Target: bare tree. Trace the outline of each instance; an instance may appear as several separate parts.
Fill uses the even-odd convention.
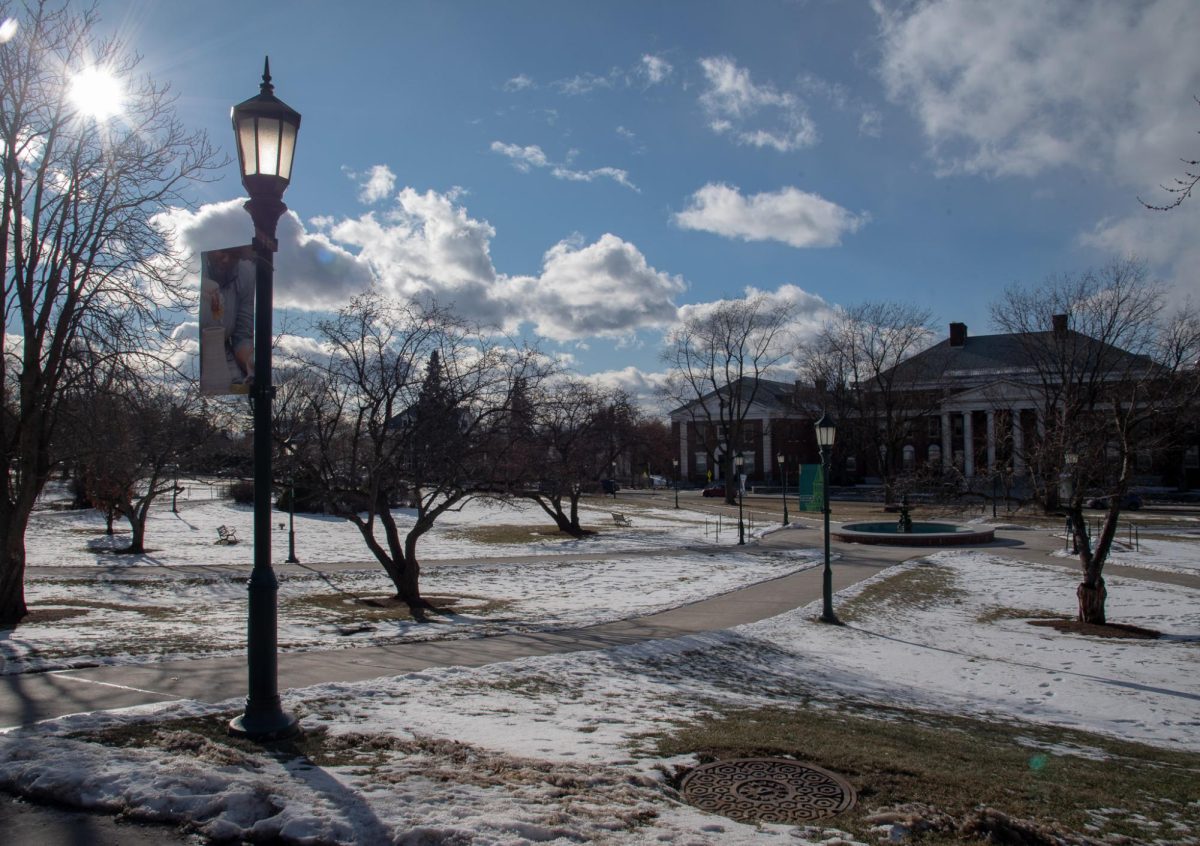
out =
[[[817,337],[798,351],[797,359],[815,384],[824,386],[825,397],[847,437],[839,437],[847,447],[865,453],[878,468],[888,503],[895,501],[898,476],[904,472],[902,460],[904,446],[913,439],[915,432],[940,405],[941,393],[938,384],[946,365],[946,357],[933,350],[915,362],[908,360],[928,347],[933,337],[931,310],[902,302],[866,302],[840,309],[822,325]]]
[[[168,383],[138,370],[108,368],[107,372],[92,375],[71,391],[59,428],[71,454],[85,492],[93,505],[106,511],[110,535],[112,515],[124,516],[130,527],[130,543],[121,553],[144,554],[147,523],[151,507],[158,498],[175,490],[178,466],[202,450],[211,431],[201,411],[201,400],[189,385]]]
[[[746,422],[760,387],[760,381],[790,354],[794,345],[789,329],[795,313],[794,309],[762,295],[740,300],[725,300],[686,319],[670,333],[662,358],[669,367],[664,393],[667,400],[685,408],[724,467],[726,502],[733,504],[737,489],[734,471],[734,456],[742,447]]]
[[[992,308],[993,322],[1020,339],[1027,383],[1041,400],[1046,432],[1026,448],[1026,457],[1044,503],[1057,501],[1061,481],[1081,563],[1083,578],[1077,590],[1079,620],[1104,624],[1106,589],[1102,574],[1114,540],[1123,502],[1132,484],[1139,450],[1148,454],[1175,443],[1181,428],[1194,419],[1200,387],[1200,322],[1192,309],[1168,313],[1163,289],[1150,279],[1143,262],[1130,258],[1113,261],[1098,270],[1050,278],[1037,288],[1010,288]],[[1086,498],[1100,494],[1108,498],[1103,527],[1095,539],[1087,536],[1082,511]],[[1048,315],[1067,315],[1069,322],[1046,331]],[[1065,469],[1065,455],[1078,457],[1072,469]]]
[[[0,19],[14,19],[16,34],[0,48],[0,159],[3,163],[3,195],[0,199],[0,277],[4,281],[3,324],[9,334],[0,339],[0,358],[20,360],[14,372],[0,368],[0,391],[6,406],[0,458],[0,623],[13,623],[24,617],[25,530],[35,501],[51,470],[51,444],[64,383],[72,373],[72,351],[78,339],[87,338],[91,349],[133,349],[159,327],[158,306],[180,303],[185,294],[168,237],[152,218],[168,204],[185,204],[184,193],[195,180],[207,178],[218,161],[204,134],[187,132],[176,117],[170,92],[146,77],[134,77],[137,61],[119,42],[99,37],[95,10],[78,11],[74,4],[34,0],[21,4],[0,2]],[[89,67],[103,68],[126,88],[122,113],[103,123],[81,112],[70,96],[71,75]]]
[[[601,389],[582,379],[570,378],[547,383],[537,395],[533,405],[533,419],[528,431],[530,480],[532,484],[520,491],[520,495],[537,503],[554,521],[559,530],[578,538],[594,533],[580,526],[578,510],[580,495],[608,470],[614,460],[628,445],[636,415],[632,402],[624,391]]]
[[[493,341],[443,308],[400,304],[368,291],[319,327],[330,354],[323,364],[302,363],[282,385],[277,402],[276,434],[308,484],[316,485],[327,510],[351,521],[393,582],[398,597],[417,612],[430,606],[420,595],[417,544],[443,513],[458,509],[471,497],[495,490],[513,399],[519,386],[539,379],[540,357],[534,352]],[[392,510],[406,504],[415,511],[415,523],[402,535]]]

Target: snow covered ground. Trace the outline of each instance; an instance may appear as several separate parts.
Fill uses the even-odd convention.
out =
[[[735,535],[722,534],[722,547],[704,543],[705,515],[622,502],[618,507],[633,521],[632,529],[613,526],[609,501],[587,511],[583,523],[604,526],[601,534],[578,541],[550,535],[547,517],[531,503],[506,506],[480,501],[450,515],[421,541],[422,594],[433,600],[454,599],[447,612],[421,625],[391,609],[362,604],[384,602],[395,591],[381,566],[372,559],[357,529],[345,519],[297,515],[297,549],[302,565],[279,564],[279,645],[284,650],[344,648],[367,644],[452,638],[583,626],[643,615],[703,599],[817,564],[821,551],[816,549],[747,554],[730,547]],[[147,555],[114,554],[110,549],[128,544],[128,535],[105,536],[103,518],[95,511],[45,511],[36,513],[27,540],[29,564],[40,569],[27,585],[27,599],[41,613],[0,641],[0,674],[97,663],[134,663],[166,658],[237,653],[245,648],[246,578],[251,566],[251,509],[228,500],[200,499],[180,504],[180,514],[172,514],[167,500],[151,514],[147,535]],[[286,516],[276,514],[273,546],[277,563],[287,555]],[[487,543],[488,529],[532,537],[527,543]],[[234,526],[244,542],[231,546],[216,544],[218,525]],[[542,555],[531,561],[508,563],[505,556]],[[361,565],[320,570],[330,563]],[[602,561],[578,557],[600,553]],[[706,549],[702,555],[683,547]]]
[[[1158,641],[1103,640],[1030,626],[1030,618],[1073,615],[1076,574],[1065,568],[1006,559],[1001,552],[941,552],[894,568],[837,595],[850,626],[833,628],[813,622],[818,608],[808,607],[732,630],[595,652],[535,658],[474,669],[452,667],[357,683],[289,690],[284,698],[310,733],[325,732],[329,760],[310,766],[221,746],[178,724],[158,731],[150,748],[113,748],[70,737],[73,732],[220,711],[193,703],[141,708],[132,713],[65,718],[0,738],[0,783],[63,801],[151,818],[191,820],[213,837],[279,836],[296,843],[504,844],[597,842],[627,844],[846,843],[835,829],[756,828],[700,813],[677,803],[661,769],[680,762],[653,759],[643,738],[715,709],[791,704],[806,696],[833,703],[843,698],[1082,729],[1176,749],[1200,751],[1200,590],[1118,577],[1108,578],[1110,617],[1165,632]],[[1049,755],[1094,754],[1094,750],[1055,749]]]

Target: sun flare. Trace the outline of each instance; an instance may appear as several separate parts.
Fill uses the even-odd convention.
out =
[[[105,121],[119,113],[123,105],[124,93],[121,81],[106,69],[93,66],[84,69],[71,79],[69,94],[72,102],[81,113],[100,121]]]

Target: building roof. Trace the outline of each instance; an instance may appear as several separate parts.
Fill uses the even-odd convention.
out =
[[[759,378],[743,377],[738,381],[743,383],[743,396],[754,394],[753,403],[762,407],[769,411],[789,411],[795,409],[796,383]],[[698,404],[705,403],[717,394],[717,391],[710,391],[702,397],[688,402],[670,411],[669,417],[684,413],[690,408]]]
[[[1072,330],[1062,332],[1048,331],[963,337],[962,345],[953,345],[949,338],[902,362],[891,370],[902,381],[914,383],[975,377],[995,378],[1033,373],[1037,370],[1040,359],[1044,362],[1056,347],[1076,358],[1075,371],[1096,368],[1099,361],[1115,374],[1154,366],[1152,360],[1145,356],[1130,353]],[[1039,355],[1039,350],[1044,350],[1046,355]]]

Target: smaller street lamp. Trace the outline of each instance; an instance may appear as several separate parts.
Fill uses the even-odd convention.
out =
[[[740,453],[734,457],[735,475],[735,480],[738,486],[738,504],[739,512],[738,529],[739,545],[745,545],[744,531],[743,508],[743,493],[742,470],[744,462],[743,456]]]
[[[1064,493],[1067,500],[1067,529],[1071,536],[1072,554],[1078,554],[1078,544],[1075,529],[1074,511],[1075,479],[1079,456],[1074,452],[1067,452],[1064,456],[1065,471],[1063,482]]]
[[[842,624],[834,612],[832,601],[832,575],[830,557],[830,509],[829,486],[831,453],[836,434],[836,425],[826,412],[815,424],[815,435],[821,454],[823,476],[822,480],[824,521],[824,560],[823,583],[823,611],[820,622],[838,625]]]
[[[777,455],[777,463],[780,469],[782,476],[782,488],[781,492],[783,507],[783,518],[782,522],[784,526],[789,525],[789,520],[787,502],[787,474],[785,460],[785,456],[781,453]]]
[[[300,563],[295,552],[295,537],[294,524],[295,502],[294,475],[289,475],[289,553],[285,563],[296,564]]]
[[[679,459],[672,459],[674,478],[675,509],[679,509]]]

